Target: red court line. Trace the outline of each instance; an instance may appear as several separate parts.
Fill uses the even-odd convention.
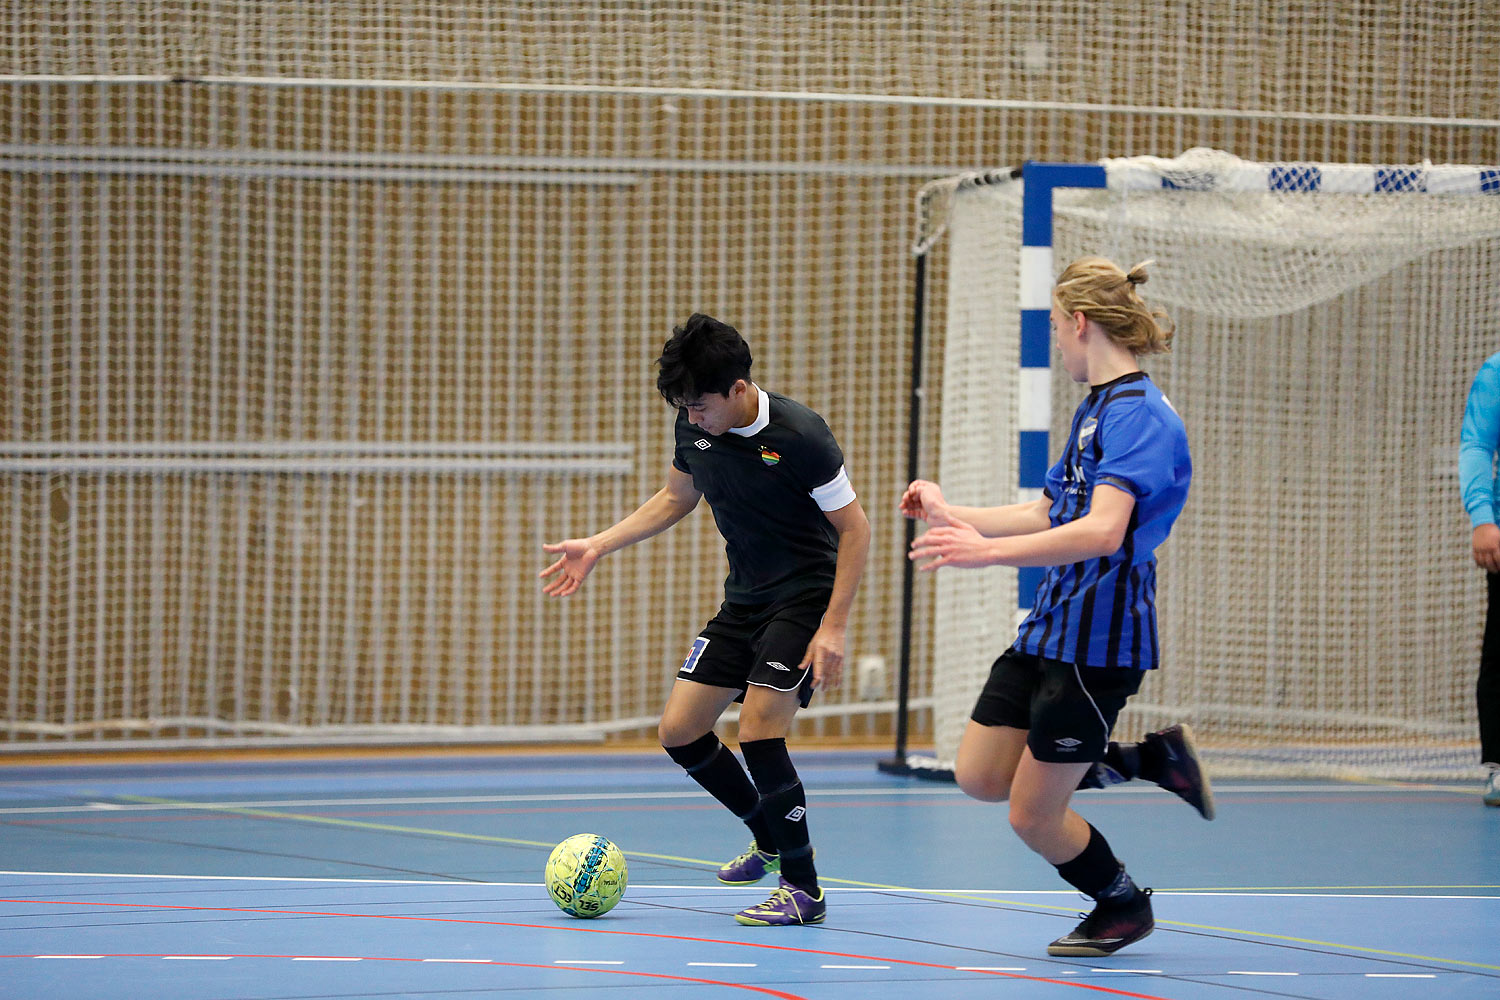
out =
[[[701,944],[721,945],[851,959],[949,971],[975,971],[944,964],[787,946],[635,931],[619,931],[593,927],[448,918],[281,909],[213,907],[164,904],[29,899],[0,899],[0,904],[130,908],[199,912],[334,917],[357,919],[373,919],[516,928],[647,938]],[[1095,991],[1136,1000],[1168,1000],[1158,996],[1115,989],[1091,984],[988,970],[983,970],[980,974]]]
[[[726,987],[764,994],[784,1000],[808,1000],[799,995],[747,984],[658,973],[571,966],[565,966],[483,960],[460,963],[467,966],[491,966],[571,972],[586,972],[633,976]],[[308,956],[253,954],[227,954],[215,952],[213,956],[235,959],[280,959],[287,960],[312,957],[321,958],[355,959],[362,961],[397,962],[423,964],[425,959],[382,956]],[[168,955],[181,956],[182,952],[156,954],[138,953],[98,954],[97,958],[164,958]],[[0,960],[38,958],[34,955],[0,955]]]

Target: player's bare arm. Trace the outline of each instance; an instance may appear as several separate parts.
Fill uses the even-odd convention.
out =
[[[961,521],[951,525],[931,529],[913,542],[909,558],[916,561],[930,560],[919,567],[926,572],[945,566],[974,568],[992,565],[1025,566],[1054,566],[1110,555],[1121,547],[1136,500],[1128,491],[1101,483],[1093,492],[1088,514],[1070,523],[1030,534],[988,538],[971,525]]]
[[[1050,503],[1046,498],[1016,504],[985,508],[951,505],[946,502],[938,484],[923,480],[915,480],[906,489],[900,503],[901,512],[908,518],[923,520],[933,527],[949,527],[956,521],[965,523],[984,537],[1000,537],[1040,532],[1048,529],[1050,525],[1048,514]]]
[[[539,573],[539,578],[548,580],[542,590],[550,596],[566,597],[577,591],[600,557],[660,533],[678,522],[695,508],[701,498],[690,476],[674,467],[669,467],[666,485],[632,513],[606,530],[592,536],[543,545],[544,552],[560,556],[557,560]]]
[[[828,606],[819,628],[810,641],[799,669],[811,664],[816,689],[829,689],[838,687],[842,681],[847,625],[855,594],[867,561],[871,532],[868,520],[859,502],[855,500],[844,507],[824,514],[840,536],[834,582]]]

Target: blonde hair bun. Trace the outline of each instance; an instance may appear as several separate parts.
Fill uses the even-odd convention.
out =
[[[1138,355],[1169,351],[1174,331],[1166,312],[1149,308],[1137,291],[1148,279],[1147,268],[1156,262],[1147,260],[1137,264],[1127,273],[1113,262],[1103,257],[1090,256],[1076,259],[1064,269],[1053,289],[1053,299],[1062,311],[1069,314],[1081,312],[1100,327],[1111,340]]]

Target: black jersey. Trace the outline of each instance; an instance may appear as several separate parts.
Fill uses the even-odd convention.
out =
[[[832,588],[835,573],[838,534],[823,512],[844,508],[856,498],[844,468],[843,454],[825,422],[816,412],[784,396],[759,389],[759,413],[753,424],[714,437],[691,425],[685,409],[680,409],[675,427],[674,467],[692,476],[695,488],[707,499],[725,544],[730,570],[725,583],[725,600],[741,604],[760,604],[788,598],[809,590]]]

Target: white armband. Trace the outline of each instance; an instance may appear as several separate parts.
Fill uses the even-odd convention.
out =
[[[855,491],[847,475],[845,467],[841,467],[835,477],[827,483],[812,490],[809,494],[824,512],[834,511],[845,507],[856,499]]]

